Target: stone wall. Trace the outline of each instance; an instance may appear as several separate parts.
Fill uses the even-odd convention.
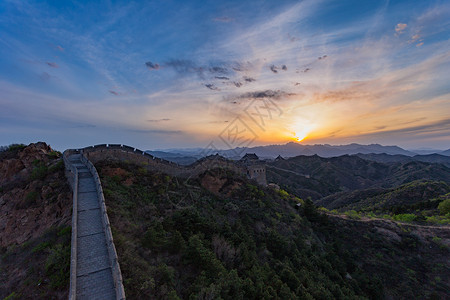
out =
[[[267,185],[266,174],[266,169],[265,165],[261,165],[258,164],[254,165],[247,166],[247,171],[250,179],[253,179],[259,183],[257,184],[266,185]]]
[[[73,192],[73,200],[72,217],[71,250],[70,275],[69,299],[72,300],[76,299],[76,282],[77,274],[76,270],[77,264],[77,240],[78,230],[77,226],[78,188],[78,172],[75,166],[69,162],[68,157],[68,153],[64,152],[63,156],[63,160],[65,165],[65,173]]]
[[[96,169],[92,163],[86,157],[82,155],[81,158],[82,161],[87,167],[93,176],[95,182],[102,218],[102,223],[105,234],[106,240],[106,244],[110,261],[110,264],[114,282],[116,297],[117,300],[122,300],[126,299],[125,294],[122,275],[117,254],[113,240],[113,238],[109,220],[105,203],[105,200],[99,175],[98,174]]]
[[[151,171],[155,171],[165,173],[174,176],[185,178],[196,176],[204,172],[209,169],[221,168],[233,171],[239,174],[245,174],[251,179],[256,180],[259,184],[266,185],[265,166],[261,165],[248,167],[238,162],[231,161],[217,155],[210,156],[203,158],[188,166],[184,166],[155,157],[138,149],[129,146],[116,144],[102,144],[88,147],[77,150],[70,151],[79,151],[90,161],[94,164],[103,160],[113,160],[124,161],[138,165]]]

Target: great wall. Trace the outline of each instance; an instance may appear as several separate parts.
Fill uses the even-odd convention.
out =
[[[102,144],[79,149],[75,149],[65,150],[69,154],[74,154],[81,153],[90,161],[94,164],[103,160],[111,160],[124,161],[138,165],[152,171],[162,172],[173,176],[185,178],[197,176],[207,170],[218,168],[227,169],[246,176],[250,179],[254,180],[261,185],[267,185],[265,171],[266,173],[265,165],[256,159],[249,160],[233,161],[224,158],[218,155],[213,155],[205,157],[190,165],[184,166],[162,159],[153,156],[139,149],[124,145],[116,144]]]
[[[121,161],[135,164],[148,170],[165,173],[177,177],[188,178],[197,176],[208,170],[217,168],[229,170],[253,180],[262,185],[267,185],[265,165],[261,163],[255,154],[247,154],[239,161],[231,161],[217,155],[205,157],[188,166],[183,166],[153,156],[141,150],[124,145],[114,144],[103,144],[79,149],[71,149],[64,151],[63,157],[66,170],[66,175],[73,191],[72,237],[71,252],[69,299],[120,299],[125,299],[125,295],[120,268],[109,222],[100,178],[95,168],[94,163],[106,160]]]

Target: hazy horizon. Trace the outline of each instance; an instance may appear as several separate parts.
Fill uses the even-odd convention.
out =
[[[439,1],[287,1],[164,1],[117,2],[101,1],[96,3],[19,1],[0,2],[0,145],[45,141],[58,150],[105,143],[127,144],[144,150],[201,147],[224,149],[286,143],[297,140],[303,144],[370,144],[395,145],[405,149],[429,148],[444,151],[450,148],[450,20],[450,3]]]

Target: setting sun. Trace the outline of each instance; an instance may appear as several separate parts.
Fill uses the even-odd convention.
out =
[[[304,139],[308,137],[308,136],[313,130],[316,126],[306,121],[297,121],[293,127],[293,129],[294,139],[299,142],[303,141]]]

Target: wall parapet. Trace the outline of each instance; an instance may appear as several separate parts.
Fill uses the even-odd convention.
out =
[[[81,153],[90,161],[94,164],[102,160],[114,160],[131,162],[142,166],[151,171],[159,171],[174,176],[186,178],[199,175],[209,169],[220,168],[231,170],[239,174],[245,174],[249,177],[248,166],[238,162],[234,162],[217,155],[213,155],[202,158],[190,165],[184,166],[153,156],[139,149],[130,146],[118,144],[98,144],[100,145],[91,146],[80,149]],[[249,178],[254,179],[260,184],[267,185],[265,177],[265,169],[264,176],[251,177]]]
[[[70,273],[70,281],[69,296],[69,300],[75,300],[76,298],[77,260],[77,234],[78,230],[77,225],[77,218],[78,196],[78,171],[76,167],[68,161],[68,154],[71,152],[65,151],[63,154],[63,159],[65,166],[65,173],[73,192],[73,205],[71,227],[72,225],[71,244],[71,250]]]

